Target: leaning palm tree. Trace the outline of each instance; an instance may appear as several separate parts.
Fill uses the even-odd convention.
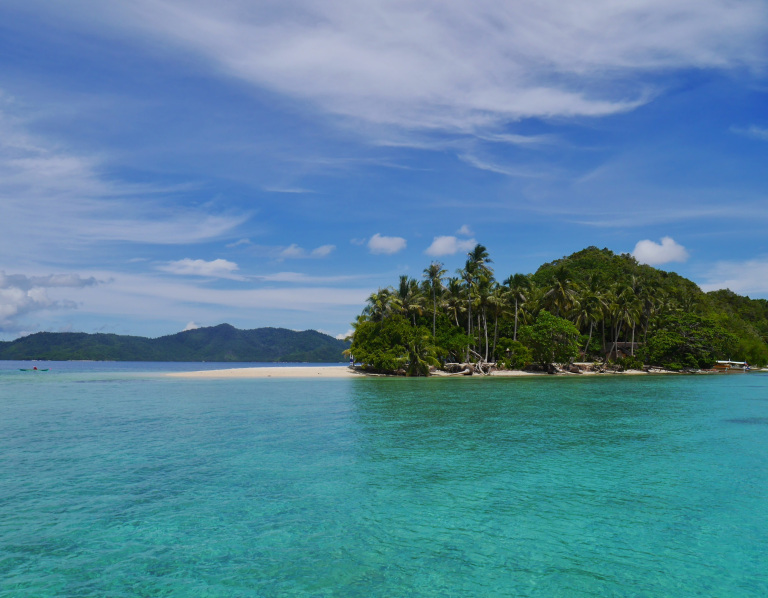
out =
[[[436,333],[437,295],[443,290],[442,277],[448,272],[443,268],[443,264],[439,262],[432,262],[428,268],[424,269],[424,276],[429,285],[433,302],[433,326],[432,335],[435,339]]]

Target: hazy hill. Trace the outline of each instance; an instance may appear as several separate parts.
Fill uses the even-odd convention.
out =
[[[342,352],[349,344],[313,330],[299,332],[278,328],[263,328],[241,331],[226,323],[212,327],[200,328],[154,339],[141,337],[111,334],[64,333],[40,332],[8,342],[0,342],[0,359],[13,360],[43,359],[48,360],[176,361],[265,362],[344,362]]]

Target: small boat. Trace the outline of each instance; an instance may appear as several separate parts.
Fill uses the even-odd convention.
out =
[[[49,368],[45,368],[39,369],[36,367],[32,367],[34,368],[20,368],[20,371],[49,371]]]
[[[714,364],[713,369],[718,372],[724,372],[726,373],[731,372],[735,373],[740,372],[749,372],[751,369],[747,362],[725,361],[718,361]]]

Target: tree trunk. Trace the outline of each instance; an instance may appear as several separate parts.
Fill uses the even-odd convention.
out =
[[[436,334],[436,296],[434,288],[433,289],[433,339],[435,338]]]
[[[516,341],[517,330],[518,326],[518,300],[516,296],[515,301],[515,318],[514,327],[513,340]]]
[[[631,356],[634,357],[634,346],[635,330],[635,326],[633,323],[632,332],[631,351]]]
[[[492,355],[493,355],[495,360],[495,355],[498,337],[498,313],[495,314],[494,331],[494,337]]]
[[[586,359],[587,355],[588,348],[591,343],[591,339],[593,328],[594,321],[590,321],[589,338],[587,343],[585,347],[584,354]]]

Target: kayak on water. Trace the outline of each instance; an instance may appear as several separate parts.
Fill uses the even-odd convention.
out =
[[[37,367],[32,367],[34,368],[20,368],[20,371],[49,371],[49,368],[38,369]]]

